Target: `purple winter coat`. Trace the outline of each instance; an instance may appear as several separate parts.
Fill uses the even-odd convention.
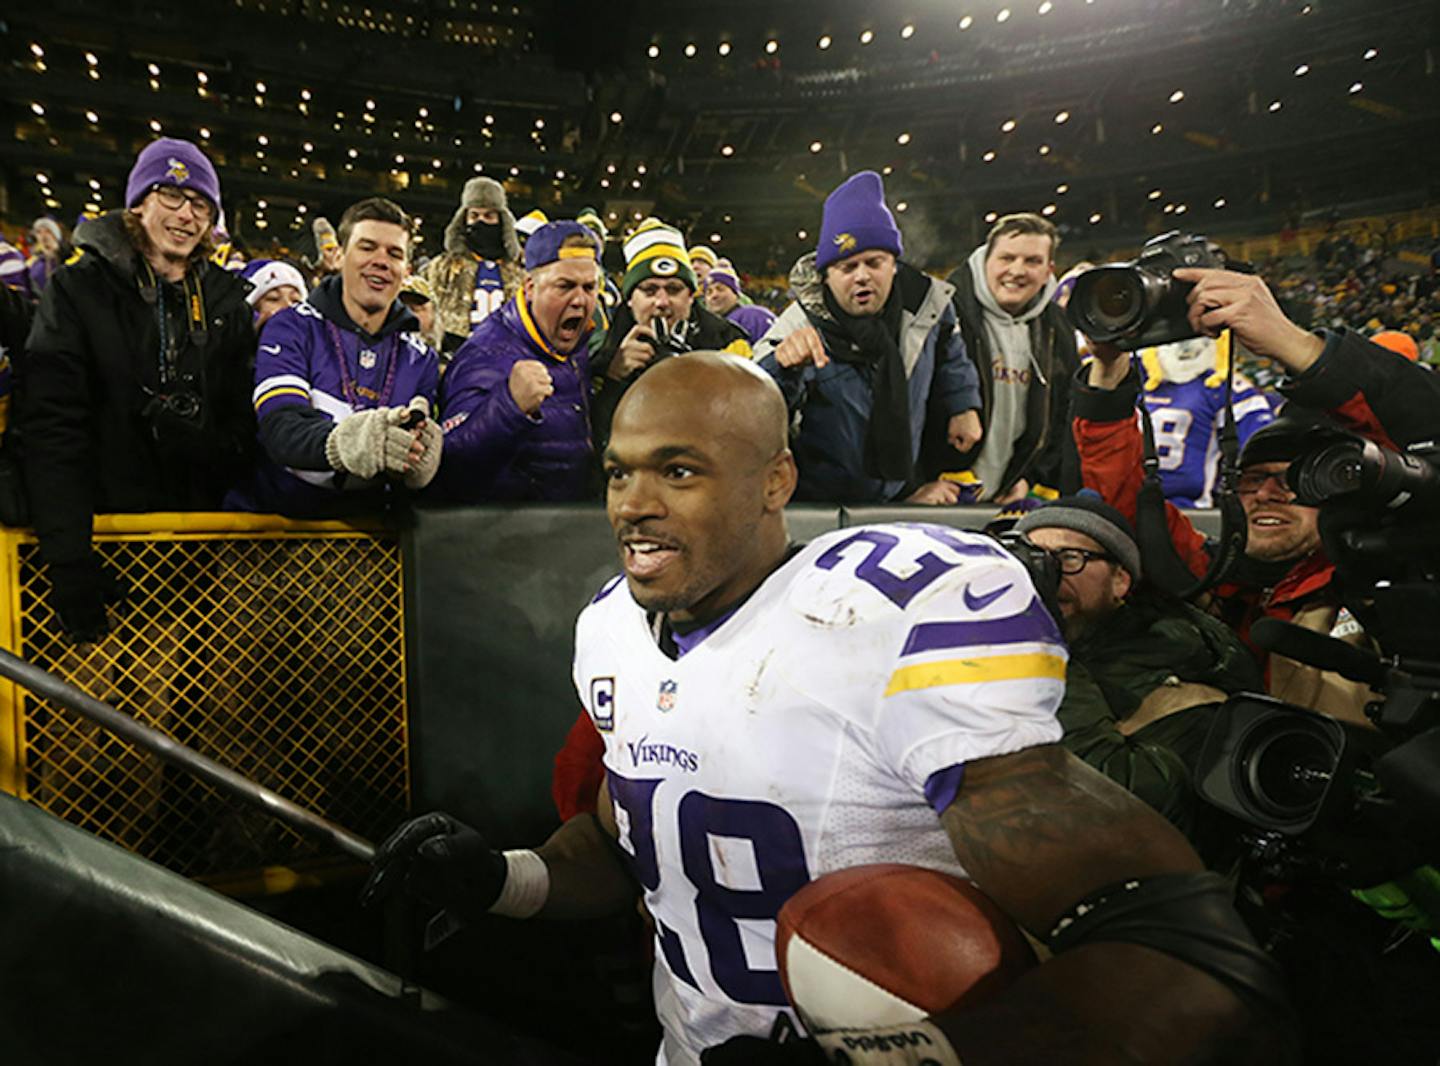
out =
[[[445,435],[444,452],[434,493],[450,502],[575,501],[590,496],[593,449],[590,430],[588,337],[569,355],[557,354],[535,326],[521,291],[481,323],[456,353],[441,383],[441,417]],[[524,415],[514,401],[508,384],[512,366],[522,359],[534,359],[548,368],[555,388],[534,418]]]

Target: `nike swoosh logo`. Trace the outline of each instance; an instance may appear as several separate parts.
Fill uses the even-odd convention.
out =
[[[968,584],[963,591],[963,599],[967,608],[973,611],[980,611],[994,602],[1013,587],[1013,583],[1008,583],[1003,586],[990,592],[976,596],[972,594]]]
[[[261,345],[259,350],[272,354],[277,354],[281,351],[281,347],[278,345]]]

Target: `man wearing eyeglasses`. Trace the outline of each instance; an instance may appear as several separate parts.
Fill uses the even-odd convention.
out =
[[[247,401],[255,338],[245,282],[211,262],[211,233],[221,208],[220,183],[212,164],[196,145],[163,137],[141,151],[127,179],[125,206],[84,223],[75,234],[82,257],[57,271],[38,308],[27,346],[25,388],[19,414],[25,440],[25,472],[32,515],[52,585],[51,602],[67,635],[77,643],[91,642],[108,631],[107,605],[121,598],[115,582],[90,549],[93,514],[218,509],[227,488],[242,478],[253,463],[254,420]]]
[[[1054,559],[1060,578],[1055,600],[1070,651],[1065,693],[1057,714],[1065,731],[1062,742],[1071,752],[1151,805],[1201,846],[1201,815],[1191,783],[1192,772],[1213,717],[1213,707],[1229,694],[1260,689],[1263,683],[1253,658],[1226,625],[1197,608],[1160,594],[1143,582],[1141,555],[1131,524],[1118,511],[1088,491],[1048,503],[1028,513],[1013,527]]]
[[[621,396],[644,370],[662,358],[691,351],[706,350],[751,357],[751,347],[745,330],[705,308],[695,297],[699,284],[681,232],[657,218],[644,219],[623,245],[627,265],[620,289],[625,302],[618,308],[602,346],[592,361],[591,369],[599,386],[592,412],[595,442],[601,447],[608,438],[611,419]]]
[[[1440,422],[1440,383],[1433,374],[1347,330],[1312,333],[1288,320],[1259,276],[1189,268],[1175,271],[1176,280],[1195,284],[1189,295],[1189,322],[1198,334],[1216,336],[1227,327],[1248,350],[1282,364],[1289,374],[1279,389],[1289,402],[1280,420],[1252,436],[1241,453],[1239,495],[1247,520],[1247,548],[1236,573],[1214,590],[1215,610],[1247,640],[1250,627],[1258,617],[1274,617],[1352,641],[1363,637],[1353,618],[1342,608],[1333,585],[1334,568],[1321,549],[1317,509],[1297,504],[1284,475],[1298,452],[1293,411],[1326,412],[1333,421],[1390,449],[1433,438]],[[1134,410],[1141,377],[1123,351],[1095,343],[1095,360],[1079,370],[1075,390],[1073,427],[1085,483],[1128,517],[1133,517],[1142,476],[1142,441]],[[1268,690],[1278,698],[1366,725],[1363,708],[1370,695],[1365,686],[1252,647],[1265,669]],[[1209,566],[1209,549],[1204,537],[1178,509],[1166,504],[1167,523],[1178,553],[1198,576]]]

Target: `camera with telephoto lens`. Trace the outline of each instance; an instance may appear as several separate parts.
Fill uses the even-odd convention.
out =
[[[1378,652],[1274,619],[1256,621],[1251,640],[1275,653],[1367,685],[1373,694],[1364,711],[1376,729],[1368,729],[1264,696],[1236,695],[1220,708],[1195,769],[1196,788],[1203,799],[1249,825],[1244,841],[1261,871],[1270,876],[1311,875],[1352,887],[1377,885],[1424,864],[1440,862],[1440,465],[1440,449],[1427,443],[1399,453],[1332,425],[1312,424],[1294,430],[1288,480],[1300,504],[1319,507],[1319,528],[1325,555],[1336,566],[1332,588]]]
[[[1175,280],[1172,273],[1178,268],[1248,269],[1247,265],[1233,263],[1219,247],[1201,235],[1184,235],[1174,231],[1150,239],[1134,261],[1102,265],[1082,273],[1076,280],[1066,310],[1072,325],[1093,340],[1112,344],[1125,351],[1192,338],[1197,335],[1187,319],[1187,298],[1194,284]]]

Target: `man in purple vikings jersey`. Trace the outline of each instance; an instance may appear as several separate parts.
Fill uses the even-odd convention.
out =
[[[481,324],[456,353],[444,379],[442,413],[446,461],[444,475],[436,489],[455,502],[579,500],[587,493],[593,463],[589,416],[590,385],[588,340],[600,284],[599,243],[591,231],[578,222],[560,221],[541,226],[527,242],[525,253],[526,275],[521,291]]]
[[[340,274],[325,278],[302,303],[278,312],[266,324],[260,336],[253,397],[265,459],[257,472],[254,506],[297,517],[330,517],[384,509],[406,489],[421,489],[436,475],[443,440],[438,423],[428,418],[438,385],[438,359],[416,332],[419,321],[396,297],[406,274],[410,227],[404,211],[388,200],[373,198],[352,205],[341,219],[339,237],[342,250]]]
[[[1141,350],[1141,361],[1147,371],[1143,397],[1152,421],[1165,496],[1178,507],[1209,507],[1219,458],[1218,435],[1225,403],[1225,361],[1230,353],[1228,336],[1219,342],[1201,337]],[[1239,372],[1234,377],[1233,410],[1241,445],[1257,430],[1274,420],[1267,397]]]

